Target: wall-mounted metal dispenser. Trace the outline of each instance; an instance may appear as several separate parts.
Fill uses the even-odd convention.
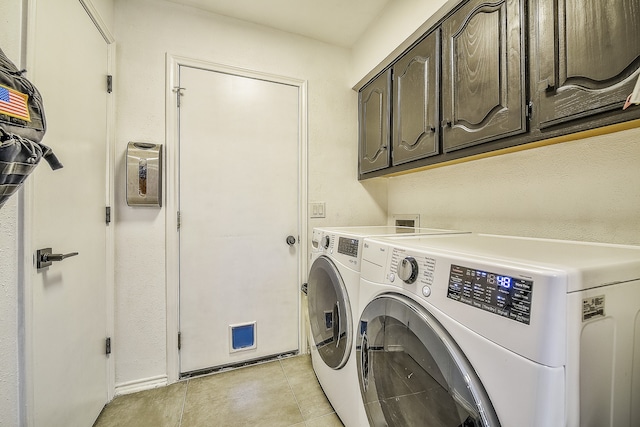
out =
[[[126,160],[127,178],[127,186],[126,190],[127,202],[128,206],[162,206],[162,144],[157,144],[138,142],[129,142],[127,148]]]

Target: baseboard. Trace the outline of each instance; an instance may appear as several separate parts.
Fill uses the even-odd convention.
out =
[[[160,387],[168,385],[167,376],[165,375],[161,375],[153,377],[136,380],[118,384],[115,385],[114,395],[117,396],[128,394]]]

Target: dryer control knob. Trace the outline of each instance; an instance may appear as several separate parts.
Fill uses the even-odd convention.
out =
[[[330,244],[330,236],[323,236],[322,241],[322,246],[325,248],[323,249],[328,249]]]
[[[397,270],[398,275],[404,282],[409,283],[414,283],[418,275],[418,264],[414,257],[405,257],[399,264]]]

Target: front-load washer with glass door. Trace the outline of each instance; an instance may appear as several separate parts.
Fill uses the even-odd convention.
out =
[[[438,229],[386,226],[369,226],[365,227],[347,227],[317,228],[313,230],[311,257],[312,264],[309,273],[307,288],[310,329],[309,343],[314,371],[328,399],[346,427],[355,427],[360,426],[359,422],[365,418],[364,407],[361,402],[354,359],[355,316],[358,309],[361,254],[363,239],[369,236],[382,236],[419,234],[424,235],[439,235],[461,232]]]
[[[359,334],[356,340],[356,361],[359,385],[367,419],[374,426],[422,426],[426,425],[527,427],[638,426],[640,417],[640,247],[475,234],[445,236],[365,239],[361,267]]]

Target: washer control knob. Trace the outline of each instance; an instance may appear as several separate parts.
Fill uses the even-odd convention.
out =
[[[322,246],[325,248],[323,249],[328,249],[330,244],[330,236],[326,235],[327,236],[323,236],[322,241]]]
[[[405,257],[399,264],[397,270],[398,276],[406,283],[414,283],[418,275],[418,264],[414,257]]]
[[[424,286],[422,289],[422,293],[424,297],[429,297],[431,293],[431,288],[428,286]]]

